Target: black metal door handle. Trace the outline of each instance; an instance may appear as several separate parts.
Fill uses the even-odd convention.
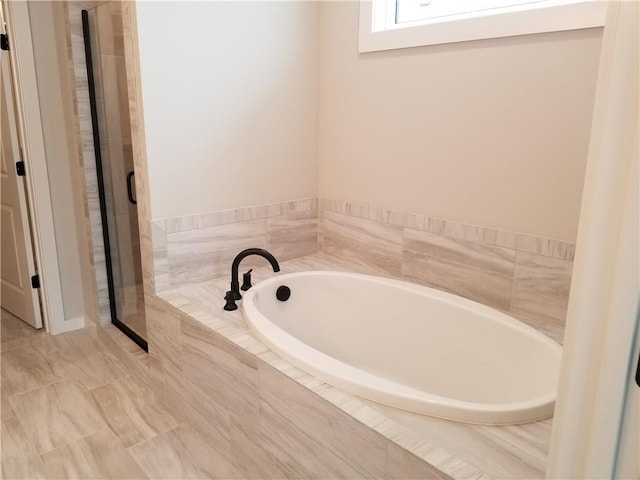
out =
[[[128,199],[131,204],[137,205],[137,202],[134,197],[133,194],[132,178],[135,174],[135,173],[132,169],[127,175],[127,189]]]

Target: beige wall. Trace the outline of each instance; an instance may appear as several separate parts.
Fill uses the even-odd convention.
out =
[[[87,282],[83,281],[81,268],[89,270],[87,247],[83,231],[82,190],[74,169],[79,167],[73,136],[73,116],[71,98],[71,88],[69,83],[63,6],[61,2],[30,2],[29,7],[38,91],[41,113],[52,207],[65,320],[86,317],[83,295],[93,295],[86,287]]]
[[[141,2],[136,5],[145,129],[151,200],[151,219],[157,219],[317,196],[317,48],[318,6],[315,2],[184,2]]]
[[[362,54],[358,54],[358,2],[324,2],[321,8],[320,31],[320,69],[319,196],[338,199],[565,240],[575,241],[585,166],[602,30],[591,29]]]

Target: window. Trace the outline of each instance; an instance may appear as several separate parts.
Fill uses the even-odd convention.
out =
[[[603,26],[608,2],[600,0],[360,0],[360,52],[363,52],[491,38]]]

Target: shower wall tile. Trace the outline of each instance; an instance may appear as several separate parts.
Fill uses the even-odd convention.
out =
[[[168,250],[167,235],[164,230],[154,223],[151,226],[152,234],[153,254],[155,281],[155,289],[158,293],[170,289]]]
[[[124,47],[123,28],[122,21],[117,21],[122,13],[120,8],[117,2],[107,2],[102,8],[101,15],[97,15],[96,19],[98,23],[98,41],[100,46],[99,51],[104,54],[124,57]]]
[[[119,99],[115,102],[112,101],[104,102],[104,117],[106,128],[107,138],[131,139],[131,130],[129,118],[129,111],[125,65],[125,59],[123,56],[107,55],[100,55],[99,62],[100,62],[102,77],[102,83],[104,90],[104,97],[107,99]]]
[[[548,318],[563,322],[566,316],[567,307],[571,280],[572,266],[571,262],[543,256],[519,252],[516,259],[513,287],[513,294],[510,311],[517,315],[521,314],[526,316],[543,315]]]

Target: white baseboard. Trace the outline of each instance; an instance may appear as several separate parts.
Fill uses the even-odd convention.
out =
[[[50,329],[50,335],[56,335],[80,329],[84,328],[86,321],[84,316],[82,316],[73,318],[60,321],[55,321],[51,322]]]

